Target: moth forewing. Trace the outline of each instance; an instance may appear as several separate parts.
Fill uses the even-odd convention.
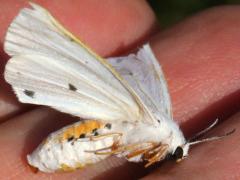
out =
[[[95,54],[62,26],[44,9],[37,5],[33,5],[34,9],[23,9],[11,24],[8,30],[4,47],[6,52],[15,58],[17,56],[28,55],[28,61],[24,63],[22,60],[14,64],[11,59],[6,67],[5,74],[5,79],[17,89],[26,90],[30,90],[34,87],[36,83],[43,81],[47,82],[47,86],[54,86],[54,88],[68,89],[70,83],[79,89],[75,93],[88,94],[88,92],[98,91],[103,96],[98,96],[102,102],[106,99],[111,99],[112,103],[105,107],[107,112],[112,110],[106,107],[118,105],[119,112],[123,115],[121,119],[117,117],[118,120],[125,119],[136,121],[142,120],[152,122],[153,118],[146,107],[138,96],[112,67],[104,60]],[[47,101],[43,105],[48,105],[58,110],[68,113],[87,118],[101,119],[104,118],[92,111],[89,115],[78,112],[72,112],[63,108],[61,104],[58,107],[54,106]],[[19,84],[23,79],[30,79],[33,84]],[[38,97],[36,92],[36,99],[32,99],[29,103],[38,104]],[[47,56],[50,60],[44,64],[38,59],[43,59]],[[15,72],[17,66],[21,66],[26,69]],[[89,91],[84,91],[83,85],[93,88]],[[57,84],[58,80],[64,73],[65,79]],[[37,68],[35,72],[36,76],[32,78],[32,69]],[[116,119],[113,115],[105,120]],[[47,94],[44,94],[46,99],[51,98]],[[37,64],[33,66],[29,66],[31,62]],[[45,76],[40,72],[44,69]],[[41,91],[48,92],[48,88]],[[70,98],[69,101],[76,101]],[[71,95],[74,93],[69,91]],[[18,96],[22,96],[21,92]],[[84,112],[84,108],[80,111]],[[52,78],[50,83],[50,78]]]

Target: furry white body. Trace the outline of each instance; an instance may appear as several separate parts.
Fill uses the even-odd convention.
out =
[[[173,154],[177,147],[182,147],[184,157],[188,152],[188,146],[182,133],[178,126],[172,119],[171,104],[166,82],[161,69],[149,45],[145,45],[137,53],[124,57],[110,58],[108,63],[90,50],[78,39],[65,29],[44,9],[32,3],[33,9],[23,9],[11,24],[7,33],[4,47],[6,52],[12,57],[6,65],[5,76],[6,81],[11,84],[20,101],[26,103],[46,105],[63,112],[78,116],[91,122],[90,118],[103,123],[111,123],[111,130],[98,127],[98,135],[105,137],[94,141],[89,137],[78,139],[74,131],[73,137],[63,138],[60,142],[58,138],[65,133],[66,127],[52,134],[27,158],[30,164],[45,172],[52,172],[61,169],[82,167],[96,162],[112,154],[125,157],[130,161],[139,162],[148,158],[150,164],[163,159],[168,153]],[[145,142],[154,144],[149,150],[139,154],[138,150]],[[100,155],[93,152],[111,146],[109,155]],[[78,122],[69,127],[77,126],[83,129],[87,126]],[[118,133],[122,135],[116,140],[116,136],[109,136],[105,133]],[[120,150],[116,154],[113,147],[116,143]],[[132,149],[128,147],[135,144],[141,145],[136,149]],[[155,147],[159,148],[161,153],[154,152]],[[153,154],[156,155],[155,159],[149,157]],[[97,122],[90,127],[95,127]],[[91,128],[86,133],[90,133]]]
[[[66,140],[62,142],[59,142],[59,136],[61,136],[67,128],[75,126],[79,126],[82,122],[78,122],[71,125],[53,133],[49,135],[47,139],[30,155],[28,155],[28,161],[32,166],[36,167],[40,170],[46,172],[53,172],[57,170],[63,170],[64,166],[71,168],[68,170],[74,169],[81,168],[89,164],[93,164],[105,158],[110,155],[100,155],[93,153],[93,151],[111,146],[115,142],[116,138],[115,136],[111,136],[97,140],[91,141],[88,137],[79,139],[74,139],[70,141]],[[101,134],[121,132],[123,134],[119,140],[119,145],[127,145],[136,144],[144,142],[159,142],[169,145],[168,149],[167,154],[173,154],[174,150],[179,146],[185,143],[183,135],[175,123],[171,123],[171,125],[165,121],[162,121],[162,123],[157,124],[154,126],[139,122],[135,123],[123,122],[113,124],[111,130],[104,128],[99,129],[97,133]],[[128,159],[128,161],[135,162],[139,162],[143,161],[142,154],[133,158]],[[120,157],[125,157],[130,152],[126,151],[117,155]]]

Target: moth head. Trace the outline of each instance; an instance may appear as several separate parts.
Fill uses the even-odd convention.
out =
[[[200,143],[212,141],[221,139],[226,137],[227,136],[228,136],[235,132],[235,129],[232,130],[223,135],[210,137],[201,139],[197,139],[201,136],[207,132],[211,129],[217,124],[218,120],[215,121],[215,122],[210,125],[210,126],[205,129],[201,131],[192,138],[188,140],[185,144],[181,146],[177,146],[172,155],[172,157],[177,161],[175,162],[179,162],[187,156],[188,154],[189,147]]]
[[[186,144],[185,144],[181,146],[177,146],[177,147],[174,151],[172,155],[173,159],[177,162],[180,162],[182,160],[188,155],[189,145],[187,142]]]

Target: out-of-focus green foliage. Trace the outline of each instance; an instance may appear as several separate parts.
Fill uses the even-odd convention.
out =
[[[148,0],[149,3],[155,12],[160,22],[162,27],[165,27],[175,23],[180,20],[187,16],[207,8],[219,5],[230,4],[240,4],[240,0]]]

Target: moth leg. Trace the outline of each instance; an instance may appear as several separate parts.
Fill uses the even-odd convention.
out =
[[[161,143],[156,145],[150,149],[145,153],[145,157],[146,159],[150,158],[152,154],[154,154],[162,148],[162,144]]]
[[[121,133],[116,132],[116,133],[114,132],[112,133],[108,133],[95,136],[91,136],[90,139],[92,141],[97,141],[105,138],[110,137],[116,138],[111,146],[110,146],[103,148],[91,151],[92,150],[86,150],[85,152],[93,153],[99,155],[108,155],[116,153],[116,147],[120,146],[119,145],[120,138],[121,138],[123,134]]]
[[[120,138],[123,134],[122,133],[114,132],[112,133],[108,133],[95,136],[91,136],[89,137],[91,141],[96,141],[109,137],[113,136],[114,138],[114,136]]]
[[[138,155],[143,154],[153,147],[155,146],[154,143],[149,142],[133,144],[129,145],[118,145],[120,144],[116,141],[113,145],[108,147],[92,151],[88,151],[88,152],[92,152],[99,155],[117,154],[119,154],[123,152],[129,151],[131,153],[129,153],[125,156],[129,159]],[[149,146],[140,149],[137,147],[141,147],[145,146],[147,145]]]
[[[126,156],[128,158],[126,159],[131,159],[132,158],[143,154],[147,152],[149,150],[147,149],[139,149],[141,150],[137,150],[130,153]]]
[[[158,161],[159,161],[164,158],[167,152],[168,145],[166,144],[162,144],[164,145],[160,145],[160,146],[156,148],[158,149],[156,153],[155,149],[153,155],[154,156],[148,157],[145,159],[149,162],[144,166],[147,167],[148,167]],[[147,152],[151,154],[151,151]],[[148,155],[150,154],[145,154]]]
[[[135,145],[135,146],[139,146],[142,148],[136,148],[132,150],[131,147],[129,147],[125,150],[130,150],[130,153],[126,155],[127,159],[130,159],[139,155],[144,154],[154,147],[155,147],[155,143],[151,143],[151,142],[149,143],[140,143]],[[146,146],[147,145],[149,146]]]
[[[85,152],[93,153],[99,155],[107,155],[113,153],[110,151],[108,151],[112,149],[112,145],[104,148],[103,148],[95,150],[85,150]]]
[[[127,159],[130,159],[137,156],[142,155],[148,151],[150,149],[151,149],[156,146],[155,143],[151,142],[146,142],[142,143],[139,143],[127,145],[118,146],[115,150],[112,151],[112,154],[118,154],[126,152],[128,153],[124,155]]]
[[[117,149],[112,148],[116,145],[113,144],[113,145],[103,148],[91,151],[90,149],[90,151],[86,150],[85,152],[93,153],[97,155],[109,155],[118,153],[120,151]]]

